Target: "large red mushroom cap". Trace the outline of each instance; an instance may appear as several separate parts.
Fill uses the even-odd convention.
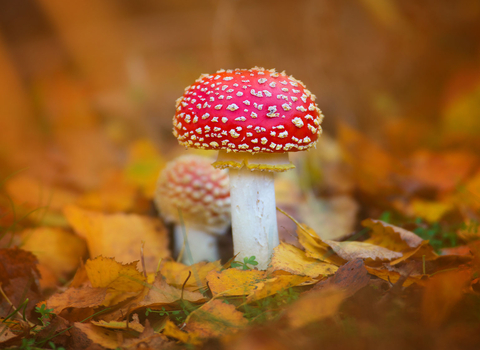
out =
[[[161,173],[157,182],[155,197],[155,203],[161,214],[167,222],[180,223],[179,208],[186,223],[200,230],[212,234],[220,234],[224,232],[230,223],[230,196],[228,175],[226,171],[213,168],[209,158],[193,155],[180,157],[168,163]]]
[[[323,115],[315,103],[315,97],[301,82],[285,74],[257,67],[251,69],[221,70],[214,74],[201,76],[195,83],[186,88],[183,96],[177,100],[177,107],[174,119],[174,134],[178,139],[180,144],[189,147],[213,150],[226,150],[227,152],[278,153],[302,151],[315,146],[318,135],[322,132],[321,125]]]

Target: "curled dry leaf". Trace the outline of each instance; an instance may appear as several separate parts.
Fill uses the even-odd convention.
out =
[[[121,346],[119,339],[120,339],[116,331],[102,328],[103,327],[96,326],[90,323],[83,323],[77,322],[73,325],[85,334],[93,343],[101,346],[108,349],[115,349]]]
[[[140,260],[140,253],[142,242],[145,242],[144,247],[144,255],[146,268],[148,272],[155,272],[159,259],[169,257],[170,253],[168,249],[168,235],[166,230],[158,219],[151,218],[134,214],[104,214],[87,210],[74,206],[67,206],[64,211],[67,219],[77,233],[87,241],[90,256],[95,257],[100,255],[115,257],[116,260],[123,263],[129,263],[133,261]]]
[[[274,250],[274,252],[268,272],[280,270],[286,271],[296,275],[308,276],[314,278],[321,276],[326,276],[334,274],[338,267],[329,263],[325,263],[313,258],[307,257],[306,253],[300,249],[288,243],[281,242]]]
[[[127,321],[113,321],[107,322],[103,320],[99,320],[101,321],[90,321],[91,324],[102,327],[107,329],[120,330],[133,330],[138,332],[141,333],[144,331],[145,327],[137,321],[132,321],[127,323]]]
[[[295,286],[306,285],[317,283],[317,280],[313,280],[307,276],[302,276],[287,274],[280,274],[274,277],[266,279],[257,283],[246,299],[246,303],[250,303],[267,297],[286,290],[290,288]]]
[[[384,247],[391,250],[399,252],[418,247],[423,241],[423,239],[412,232],[396,226],[387,223],[380,220],[367,219],[362,221],[362,225],[371,229],[370,238],[364,242],[366,242]]]
[[[362,242],[351,241],[341,242],[337,242],[328,240],[324,242],[329,245],[333,249],[335,253],[343,259],[348,261],[353,260],[359,258],[386,261],[390,261],[402,257],[402,253],[396,252],[373,244]]]
[[[248,322],[243,316],[242,312],[236,310],[234,305],[224,303],[223,301],[217,299],[213,299],[191,313],[187,318],[185,330],[190,333],[193,333],[200,338],[205,338],[222,336],[234,333],[242,329],[247,326]]]

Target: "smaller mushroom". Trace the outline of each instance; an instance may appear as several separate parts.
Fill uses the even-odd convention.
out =
[[[157,208],[166,222],[175,224],[174,235],[174,253],[178,256],[184,250],[181,261],[189,265],[203,260],[214,261],[219,259],[219,253],[217,241],[217,237],[225,233],[230,223],[230,199],[228,173],[226,171],[213,168],[210,159],[199,156],[192,155],[180,157],[168,163],[160,175],[157,183],[154,201]],[[186,233],[187,243],[184,245]]]

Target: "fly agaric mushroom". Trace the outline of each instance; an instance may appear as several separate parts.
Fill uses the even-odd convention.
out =
[[[219,255],[216,236],[224,234],[230,223],[230,204],[228,175],[226,171],[213,168],[210,159],[204,157],[191,155],[180,157],[168,163],[160,175],[157,184],[154,201],[165,221],[175,223],[174,235],[175,249],[176,256],[180,253],[184,245],[184,230],[180,217],[181,212],[190,249],[182,254],[182,263],[191,264],[204,260],[214,261],[219,259]]]
[[[323,115],[315,103],[315,96],[299,81],[283,73],[256,67],[251,69],[221,70],[214,74],[200,76],[195,83],[185,89],[184,95],[177,100],[176,113],[173,120],[174,133],[180,144],[189,147],[219,151],[217,161],[212,165],[217,168],[229,168],[234,251],[242,261],[244,257],[255,256],[260,269],[266,269],[273,250],[279,243],[276,215],[274,184],[274,172],[285,171],[295,167],[289,160],[287,152],[303,151],[315,146],[318,135],[322,132],[321,125]]]

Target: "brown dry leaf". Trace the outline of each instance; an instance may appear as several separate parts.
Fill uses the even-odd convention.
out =
[[[245,303],[250,303],[267,297],[275,294],[279,292],[284,291],[292,287],[302,285],[307,285],[317,283],[317,280],[313,280],[307,276],[302,276],[286,274],[280,274],[274,277],[265,279],[265,280],[258,282],[247,297]]]
[[[90,321],[91,324],[102,327],[107,329],[122,330],[127,330],[131,329],[140,333],[144,331],[145,327],[137,321],[130,321],[127,325],[127,321],[112,321],[108,322],[101,320],[99,321]]]
[[[352,241],[338,242],[327,240],[324,242],[331,247],[335,253],[343,259],[348,261],[353,260],[358,258],[385,261],[390,261],[402,257],[404,254],[397,252],[369,243]]]
[[[80,288],[68,288],[64,293],[58,292],[54,294],[46,301],[47,307],[54,309],[53,313],[58,314],[63,310],[67,308],[94,308],[103,304],[107,295],[107,288],[93,288],[89,286],[85,286]]]
[[[124,170],[124,176],[127,182],[140,188],[143,194],[147,198],[152,199],[154,195],[156,183],[158,176],[165,163],[165,162],[160,153],[152,142],[147,139],[141,139],[132,144],[129,150],[128,163]]]
[[[11,341],[19,339],[22,337],[22,334],[13,333],[8,327],[8,326],[4,324],[0,326],[0,346],[4,346],[6,347],[10,345],[14,345],[9,342],[10,341]]]
[[[75,206],[68,206],[65,210],[65,214],[69,222],[78,234],[86,239],[90,254],[93,258],[99,255],[114,257],[118,262],[128,263],[140,259],[140,250],[143,242],[145,242],[144,249],[144,255],[147,272],[155,272],[160,258],[165,258],[170,256],[170,252],[168,249],[168,235],[166,230],[158,219],[132,214],[106,214],[85,210]]]
[[[194,303],[201,303],[206,301],[206,298],[201,293],[184,290],[183,294],[181,289],[170,286],[159,273],[155,278],[154,284],[147,284],[146,286],[148,291],[142,300],[137,303],[137,308],[149,307],[153,309],[160,308],[166,305],[173,304],[178,301],[183,297],[183,300]]]
[[[163,330],[163,334],[171,338],[177,339],[178,340],[186,344],[199,345],[202,343],[198,336],[194,333],[187,333],[179,329],[172,321],[168,320],[167,321]]]
[[[74,325],[77,329],[81,330],[92,342],[108,349],[115,349],[121,346],[119,342],[120,338],[118,336],[117,332],[102,328],[103,327],[96,326],[90,323],[85,323],[75,322]]]
[[[16,248],[0,249],[0,285],[3,291],[13,305],[19,306],[27,297],[30,301],[25,308],[25,313],[29,315],[36,303],[42,299],[39,286],[37,282],[40,276],[37,267],[37,259],[33,254],[24,250]],[[11,311],[11,305],[3,296],[0,300],[0,317],[6,317]]]
[[[304,251],[288,243],[281,242],[280,245],[275,248],[274,251],[270,266],[267,272],[268,273],[279,270],[286,271],[296,275],[301,275],[316,278],[321,275],[326,276],[334,274],[338,268],[336,265],[325,263],[315,259],[307,257]]]
[[[88,260],[85,265],[86,272],[89,280],[94,288],[107,288],[107,296],[104,301],[103,305],[108,306],[116,304],[128,298],[138,295],[143,289],[146,281],[144,275],[137,270],[137,262],[133,262],[129,264],[122,264],[111,258],[98,257],[92,260]]]
[[[81,259],[87,254],[85,241],[62,228],[40,227],[33,229],[25,230],[21,233],[21,237],[23,244],[22,249],[32,252],[38,258],[40,266],[44,266],[48,269],[53,272],[56,278],[65,278],[79,266]]]
[[[243,317],[243,313],[237,311],[234,305],[227,304],[220,300],[215,299],[206,303],[189,315],[186,321],[186,325],[185,330],[190,333],[193,333],[201,338],[217,337],[231,334],[239,331],[248,325],[248,321]]]
[[[328,317],[330,317],[336,314],[340,305],[345,298],[345,293],[342,291],[334,287],[329,287],[307,295],[299,299],[287,308],[284,315],[292,328],[300,328],[310,323],[317,322]]]
[[[399,272],[392,270],[383,269],[366,266],[367,271],[371,274],[393,284],[397,282],[402,276]],[[424,285],[424,281],[422,279],[422,275],[410,275],[403,284],[404,287],[407,287],[414,283],[421,285]]]
[[[304,294],[308,294],[321,289],[327,288],[332,285],[345,293],[345,298],[350,297],[363,287],[367,286],[370,279],[368,272],[362,259],[357,259],[347,262],[345,265],[341,266],[333,276],[317,284],[309,291]]]
[[[213,262],[200,262],[190,266],[170,260],[162,262],[161,273],[165,278],[167,283],[173,286],[180,288],[184,285],[185,290],[195,291],[206,286],[207,282],[206,277],[210,271],[219,271],[222,267],[219,261]],[[189,278],[186,284],[185,281]],[[190,277],[188,277],[190,273]]]
[[[470,280],[471,272],[470,270],[457,270],[438,273],[427,281],[424,291],[421,309],[423,321],[428,328],[437,328],[441,326],[444,321],[448,316],[454,307],[460,300],[464,294],[464,289]]]
[[[452,192],[458,184],[464,181],[478,163],[478,159],[473,154],[466,152],[455,151],[436,153],[426,150],[419,150],[411,157],[409,166],[412,178],[423,186],[436,189],[441,192]]]
[[[263,281],[265,276],[265,272],[256,270],[238,270],[234,268],[230,268],[222,271],[211,271],[206,277],[210,289],[214,297],[220,295],[225,296],[249,296],[253,289],[257,288],[257,284]]]

